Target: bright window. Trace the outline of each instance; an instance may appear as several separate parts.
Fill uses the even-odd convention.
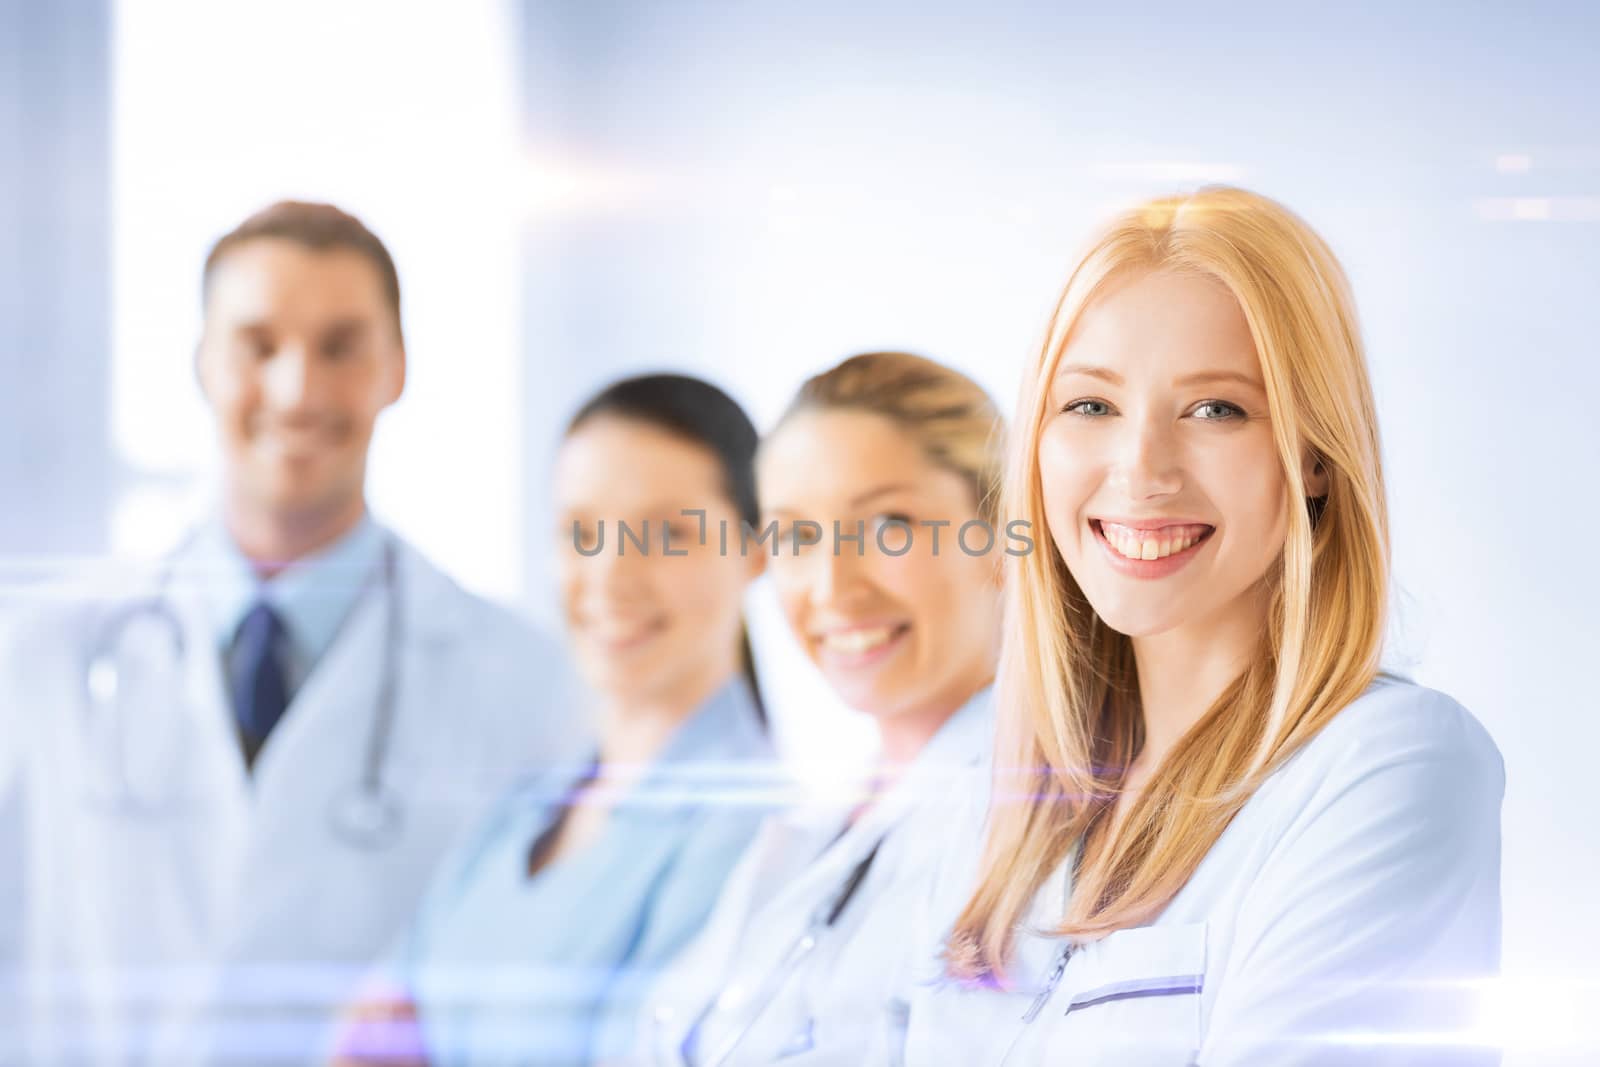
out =
[[[359,216],[387,242],[400,269],[410,364],[407,395],[379,424],[369,491],[373,507],[468,586],[506,599],[521,596],[524,483],[521,458],[520,231],[514,180],[521,155],[513,11],[498,0],[470,0],[444,5],[354,0],[333,6],[308,0],[217,4],[204,0],[120,1],[115,10],[113,97],[113,442],[123,472],[113,514],[112,547],[119,552],[159,552],[206,505],[215,473],[210,422],[193,379],[192,356],[199,328],[198,275],[209,243],[257,208],[282,198],[330,200]]]

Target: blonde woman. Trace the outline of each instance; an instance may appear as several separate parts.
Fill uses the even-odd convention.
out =
[[[807,382],[761,450],[757,466],[764,516],[776,526],[778,552],[768,566],[793,634],[842,700],[874,718],[883,744],[874,789],[853,803],[775,817],[763,827],[718,900],[706,930],[659,981],[647,1019],[656,1064],[856,1063],[888,1033],[903,1041],[904,1004],[891,996],[910,957],[916,902],[925,896],[954,798],[987,788],[992,731],[989,691],[995,669],[1000,611],[999,558],[1020,543],[995,527],[1000,447],[998,414],[982,390],[962,374],[900,352],[856,356]]]
[[[999,771],[976,881],[946,943],[943,981],[922,988],[912,1006],[906,1058],[913,1064],[1270,1065],[1473,1062],[1469,980],[1493,973],[1498,959],[1501,758],[1473,716],[1445,695],[1379,674],[1389,576],[1387,518],[1374,404],[1347,281],[1327,245],[1293,213],[1261,196],[1226,187],[1148,203],[1114,221],[1071,274],[1037,363],[1028,371],[1006,483],[1006,515],[1029,522],[1039,550],[1015,561],[1000,686]]]

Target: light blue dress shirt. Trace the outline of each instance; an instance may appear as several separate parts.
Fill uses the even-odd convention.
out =
[[[582,1064],[631,1053],[639,1007],[654,975],[701,927],[732,868],[776,798],[773,752],[745,683],[730,682],[678,729],[654,764],[617,804],[599,837],[529,877],[528,860],[535,841],[553,827],[572,791],[572,775],[546,777],[514,792],[443,866],[395,960],[395,974],[416,1005],[431,1067],[465,1064]]]
[[[300,688],[333,642],[358,599],[381,585],[385,532],[369,515],[335,542],[292,563],[264,582],[219,520],[203,527],[198,534],[195,558],[205,574],[202,592],[214,630],[217,647],[227,668],[240,622],[253,605],[263,599],[278,615],[289,635],[288,680],[291,695]]]

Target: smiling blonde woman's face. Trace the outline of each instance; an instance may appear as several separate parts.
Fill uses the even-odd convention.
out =
[[[930,461],[918,443],[886,417],[870,413],[822,409],[793,415],[763,444],[758,469],[766,522],[778,522],[780,550],[769,569],[789,624],[811,660],[846,704],[880,719],[897,716],[943,716],[961,705],[992,678],[999,617],[998,558],[1002,542],[986,555],[969,555],[957,546],[958,528],[979,518],[975,492],[967,479]],[[820,543],[794,551],[792,528],[797,521],[815,522],[824,530]],[[862,542],[841,541],[835,551],[834,522],[849,537],[862,530]],[[923,523],[942,523],[935,548],[934,528]]]
[[[1112,629],[1135,638],[1194,625],[1215,625],[1265,613],[1264,580],[1278,559],[1287,535],[1286,482],[1275,440],[1261,368],[1247,321],[1237,300],[1220,282],[1195,274],[1148,272],[1117,284],[1085,309],[1062,353],[1050,388],[1038,450],[1039,477],[1051,539],[1092,607]],[[1303,474],[1313,495],[1326,486],[1308,456]]]

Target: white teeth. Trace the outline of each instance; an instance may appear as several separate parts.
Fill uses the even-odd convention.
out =
[[[1151,561],[1167,557],[1186,550],[1201,540],[1209,528],[1205,526],[1186,526],[1158,531],[1142,531],[1116,524],[1101,522],[1101,530],[1106,540],[1120,555],[1133,560]]]
[[[656,628],[652,623],[623,626],[611,625],[591,625],[588,632],[596,640],[603,644],[617,646],[633,643],[649,635]]]
[[[631,643],[643,637],[646,632],[641,630],[622,634],[601,634],[596,636],[602,643],[610,645],[622,645]]]
[[[894,635],[894,630],[891,626],[880,628],[830,632],[823,635],[822,642],[827,649],[845,654],[858,655],[869,651],[888,643]]]

